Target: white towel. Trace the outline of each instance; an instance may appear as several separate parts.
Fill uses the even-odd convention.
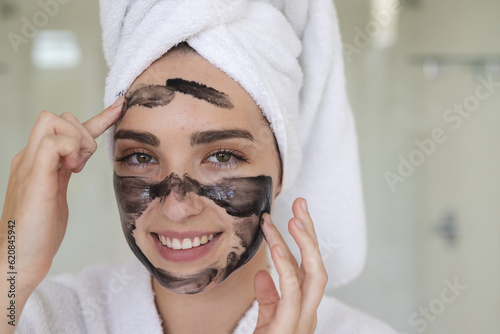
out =
[[[116,267],[104,266],[91,267],[77,275],[69,274],[45,280],[30,297],[24,309],[16,330],[16,334],[136,334],[140,333],[155,334],[163,334],[162,324],[155,305],[150,273],[135,259],[125,265]],[[330,297],[324,297],[318,310],[318,325],[315,333],[322,334],[394,334],[395,332],[381,322],[348,307]],[[255,301],[240,321],[233,334],[252,334],[255,327],[258,316],[258,305]]]
[[[253,97],[270,123],[278,143],[284,168],[284,187],[276,202],[272,213],[275,221],[296,256],[300,256],[298,248],[287,232],[287,222],[292,217],[291,204],[296,197],[306,197],[316,227],[322,254],[330,278],[327,289],[343,285],[357,276],[363,268],[366,248],[364,214],[354,121],[346,96],[340,36],[332,0],[100,0],[104,51],[110,70],[106,83],[105,104],[109,105],[119,96],[124,94],[135,79],[153,62],[178,43],[185,41],[211,63],[222,70],[239,83]]]

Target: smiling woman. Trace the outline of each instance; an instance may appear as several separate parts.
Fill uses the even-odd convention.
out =
[[[16,234],[20,235],[16,314],[23,312],[17,333],[245,333],[300,334],[323,333],[393,333],[387,326],[324,295],[325,288],[338,286],[354,278],[362,267],[364,244],[362,212],[354,128],[342,85],[342,64],[338,48],[328,44],[308,50],[318,37],[339,41],[332,4],[327,0],[314,0],[306,6],[303,1],[284,1],[280,4],[263,1],[129,1],[101,2],[105,52],[110,69],[105,94],[108,109],[82,124],[71,114],[41,113],[31,133],[28,145],[14,160],[2,221],[16,222]],[[137,259],[118,269],[127,282],[117,289],[114,267],[90,268],[79,275],[43,280],[62,241],[68,219],[67,188],[72,173],[80,172],[97,147],[95,139],[106,131],[113,157],[114,187],[124,236]],[[339,244],[335,251],[321,254],[321,238],[336,238]],[[7,244],[10,224],[2,224],[0,245]],[[0,248],[0,267],[8,267],[6,247]],[[330,28],[309,21],[309,13],[316,13]],[[12,332],[14,324],[0,323],[2,333]],[[6,308],[13,304],[4,294],[0,301]],[[257,35],[263,45],[255,45]],[[4,280],[0,288],[9,288]],[[295,255],[301,255],[300,266]]]
[[[208,62],[185,44],[181,44],[153,63],[133,84],[126,96],[120,121],[116,124],[115,141],[115,189],[126,239],[134,253],[163,287],[172,292],[192,294],[205,291],[222,282],[234,271],[250,261],[260,248],[263,237],[259,224],[263,213],[270,213],[272,200],[280,189],[280,159],[275,145],[263,145],[273,137],[269,124],[262,121],[262,114],[254,101],[239,84]],[[266,258],[261,250],[257,260],[244,267],[241,272],[254,276],[257,271],[266,267]],[[163,289],[156,286],[155,291],[160,294]],[[157,81],[166,82],[166,86],[158,85]],[[181,78],[197,79],[197,82]]]

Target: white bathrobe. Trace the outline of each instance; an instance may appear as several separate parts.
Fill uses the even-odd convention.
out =
[[[88,333],[97,334],[105,333],[134,334],[140,333],[163,334],[162,323],[155,305],[150,273],[135,259],[120,267],[102,266],[89,268],[78,275],[68,274],[45,280],[30,297],[21,316],[16,333],[63,334],[63,333],[74,334]],[[375,334],[392,334],[396,332],[383,323],[345,305],[331,297],[325,296],[318,310],[318,324],[315,333],[328,334],[354,334],[358,333]],[[258,305],[256,301],[240,321],[233,334],[253,334],[258,315]]]

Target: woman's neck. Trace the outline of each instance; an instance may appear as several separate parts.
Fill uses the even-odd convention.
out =
[[[153,284],[156,306],[163,321],[164,334],[218,333],[232,333],[240,319],[252,304],[255,298],[254,283],[255,274],[259,271],[268,269],[266,250],[266,246],[264,242],[259,250],[248,263],[228,277],[225,281],[208,291],[194,295],[174,294],[165,289],[153,278]]]

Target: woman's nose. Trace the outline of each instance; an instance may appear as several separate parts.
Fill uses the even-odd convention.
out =
[[[203,203],[201,197],[196,194],[192,193],[187,193],[181,196],[173,191],[163,199],[160,204],[161,208],[161,212],[165,217],[174,222],[184,222],[189,218],[198,214],[202,211],[203,207]]]

